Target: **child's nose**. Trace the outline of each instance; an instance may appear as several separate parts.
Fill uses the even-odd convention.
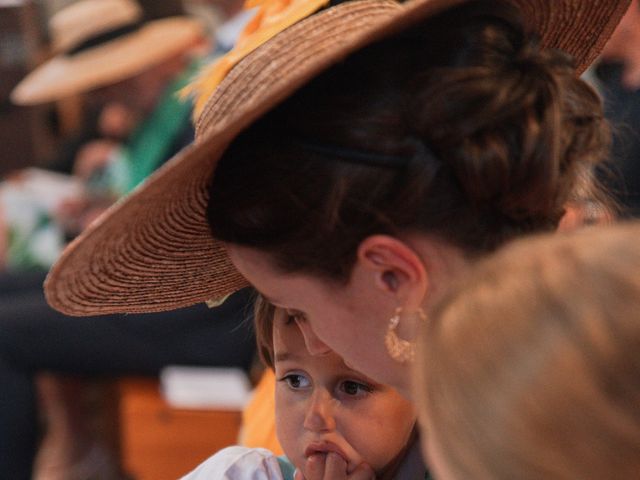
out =
[[[323,355],[331,352],[330,348],[323,342],[316,335],[311,328],[308,322],[304,321],[298,321],[297,324],[303,336],[307,350],[312,355]]]
[[[334,400],[328,392],[315,390],[311,397],[309,407],[306,413],[304,424],[304,427],[309,430],[316,432],[331,431],[335,429],[335,419],[333,415],[333,406]]]

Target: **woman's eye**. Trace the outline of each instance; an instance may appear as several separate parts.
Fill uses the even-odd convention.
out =
[[[292,312],[288,311],[287,314],[288,318],[287,323],[290,323],[294,321],[297,322],[301,322],[306,320],[306,317],[304,313],[300,312]]]
[[[289,374],[282,379],[287,383],[290,388],[295,389],[300,389],[308,387],[310,384],[309,380],[305,376],[298,374]]]
[[[372,392],[372,388],[368,385],[354,381],[348,381],[350,380],[342,382],[341,387],[340,387],[343,392],[350,396],[362,395],[367,394]]]

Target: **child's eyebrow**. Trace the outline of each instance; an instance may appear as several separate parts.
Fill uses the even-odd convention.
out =
[[[279,352],[275,354],[274,359],[275,362],[283,362],[294,358],[297,357],[289,352],[285,351],[283,352]]]

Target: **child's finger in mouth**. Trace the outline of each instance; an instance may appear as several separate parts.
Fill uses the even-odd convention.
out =
[[[348,474],[347,469],[348,464],[342,456],[337,453],[333,452],[329,452],[326,454],[325,471],[325,478],[336,479],[346,478],[347,474]]]

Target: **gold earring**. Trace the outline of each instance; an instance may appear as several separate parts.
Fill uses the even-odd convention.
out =
[[[396,361],[400,363],[410,363],[414,361],[415,357],[415,343],[402,339],[397,335],[396,330],[400,322],[401,316],[403,308],[398,306],[389,322],[388,328],[385,337],[385,346],[390,356]],[[416,312],[416,313],[421,321],[426,321],[426,315],[420,307]]]

